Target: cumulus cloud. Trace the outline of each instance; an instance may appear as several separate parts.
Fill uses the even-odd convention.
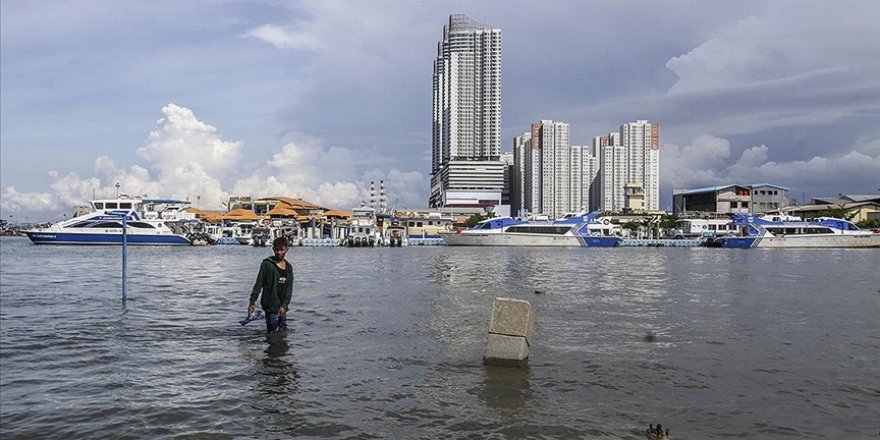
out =
[[[764,144],[744,149],[734,161],[729,140],[715,136],[703,135],[695,138],[687,145],[665,144],[661,150],[661,185],[670,189],[681,188],[685,189],[730,184],[770,183],[799,189],[804,194],[821,195],[830,191],[834,193],[880,187],[880,151],[878,139],[862,139],[848,152],[823,156],[815,156],[807,160],[781,161],[770,160],[771,148]]]
[[[162,108],[163,118],[159,119],[156,126],[150,133],[145,146],[137,150],[137,155],[150,162],[151,166],[164,173],[174,173],[181,168],[194,163],[208,174],[217,174],[227,171],[238,163],[242,146],[240,142],[224,141],[217,133],[216,128],[197,119],[191,110],[171,103]]]
[[[5,212],[18,212],[22,211],[35,212],[46,212],[54,210],[56,206],[56,202],[52,194],[46,192],[32,193],[24,193],[18,192],[14,186],[7,186],[4,191],[0,203]]]
[[[118,191],[134,196],[165,197],[189,200],[204,209],[220,209],[231,195],[246,195],[255,197],[282,196],[298,197],[329,208],[349,209],[369,199],[369,181],[375,181],[377,199],[379,181],[385,180],[389,204],[423,206],[425,198],[418,192],[428,184],[423,173],[402,171],[397,169],[358,171],[364,160],[358,152],[348,148],[323,145],[320,140],[303,135],[288,135],[279,150],[249,176],[236,180],[227,177],[238,165],[243,147],[241,143],[222,139],[216,128],[197,119],[190,109],[170,104],[161,109],[164,117],[160,119],[137,154],[146,164],[120,167],[108,156],[98,157],[94,163],[93,176],[83,177],[73,172],[65,174],[53,170],[49,173],[51,192],[39,193],[20,193],[13,187],[7,187],[2,196],[2,209],[14,212],[26,210],[38,212],[67,211],[72,206],[83,204],[94,197],[114,197]]]
[[[233,193],[260,196],[288,195],[309,200],[323,206],[348,209],[369,200],[370,192],[369,184],[373,181],[377,200],[381,181],[386,181],[386,193],[390,207],[395,201],[409,203],[413,206],[423,206],[426,198],[418,191],[428,183],[422,173],[401,171],[395,168],[387,172],[378,168],[358,174],[359,164],[362,160],[356,151],[341,147],[324,147],[318,140],[305,138],[302,142],[289,139],[276,154],[251,176],[236,182],[233,188]]]

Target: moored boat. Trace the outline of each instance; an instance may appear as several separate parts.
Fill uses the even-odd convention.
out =
[[[731,214],[731,222],[738,229],[735,234],[717,238],[713,242],[713,246],[728,248],[869,248],[880,247],[880,234],[861,229],[851,222],[842,219],[823,217],[811,220],[804,220],[782,216],[773,217],[769,216],[757,217],[744,214]]]
[[[376,246],[377,242],[376,236],[377,234],[376,228],[377,226],[375,209],[367,206],[362,206],[352,210],[349,233],[345,240],[345,244],[350,247],[371,247]]]
[[[189,202],[158,199],[136,199],[125,197],[111,200],[93,200],[90,205],[92,212],[40,228],[23,231],[34,244],[116,245],[123,243],[123,226],[125,234],[126,243],[134,245],[191,245],[187,227],[182,223],[191,220],[186,212],[177,208]],[[157,211],[156,206],[161,206]]]
[[[453,232],[441,232],[440,236],[451,246],[549,246],[572,247],[618,247],[622,239],[616,236],[602,235],[593,231],[599,230],[603,224],[598,218],[598,211],[587,214],[570,214],[554,221],[525,221],[508,217],[494,218],[482,221],[472,228]]]

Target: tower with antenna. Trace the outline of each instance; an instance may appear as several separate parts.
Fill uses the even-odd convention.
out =
[[[387,202],[384,183],[384,180],[380,180],[380,209],[382,213],[386,213],[387,211]]]
[[[373,211],[376,211],[375,190],[374,181],[371,181],[370,188],[370,198],[369,207],[373,209]]]

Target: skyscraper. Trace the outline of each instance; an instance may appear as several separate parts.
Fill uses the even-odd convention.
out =
[[[492,206],[500,203],[503,180],[503,166],[499,159],[501,149],[501,30],[478,23],[464,15],[450,15],[448,24],[444,26],[442,40],[438,43],[433,75],[433,124],[431,186],[429,205],[433,207],[452,206]]]

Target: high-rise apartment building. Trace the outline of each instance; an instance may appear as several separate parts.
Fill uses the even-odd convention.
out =
[[[652,124],[645,120],[638,120],[620,125],[619,132],[594,138],[593,149],[599,161],[599,175],[591,209],[604,211],[621,212],[628,209],[635,210],[659,210],[659,170],[660,128],[659,124]]]
[[[501,30],[478,23],[464,15],[450,15],[448,24],[443,28],[443,36],[437,47],[437,57],[434,63],[433,91],[432,189],[429,203],[431,207],[454,206],[492,206],[500,203],[503,184],[503,164],[499,161],[501,142]]]
[[[515,137],[513,143],[513,175],[511,181],[511,214],[515,216],[521,216],[526,206],[526,190],[527,186],[526,159],[527,155],[531,156],[531,133],[527,132]]]
[[[624,196],[624,186],[626,182],[627,170],[627,158],[626,151],[620,143],[619,133],[610,133],[609,135],[596,137],[593,141],[593,151],[597,159],[599,171],[591,202],[591,210],[614,212],[619,212],[623,211],[625,201]]]
[[[620,134],[621,144],[627,152],[627,174],[625,183],[636,191],[640,185],[644,196],[644,208],[648,210],[659,210],[659,172],[660,128],[659,124],[652,124],[645,120],[638,120],[621,125]]]
[[[543,120],[538,124],[539,128],[539,147],[541,155],[541,202],[542,212],[553,217],[559,217],[563,214],[572,210],[571,199],[571,159],[570,128],[569,124],[562,122],[555,122],[551,120]]]
[[[591,188],[593,187],[599,171],[598,158],[593,154],[591,146],[571,146],[571,211],[577,212],[582,211],[589,210],[591,205]]]

